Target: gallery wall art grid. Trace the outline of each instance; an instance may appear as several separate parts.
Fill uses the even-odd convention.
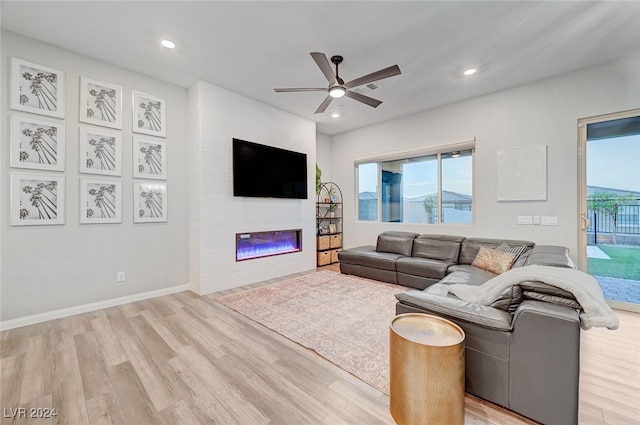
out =
[[[89,125],[78,125],[78,155],[80,224],[122,223],[123,185],[122,179],[109,179],[109,177],[122,177],[123,153],[122,128],[123,90],[121,86],[79,76],[78,121]],[[11,58],[10,89],[10,110],[52,117],[62,121],[52,121],[14,114],[10,114],[10,167],[65,173],[66,142],[65,105],[65,72],[18,58]],[[155,137],[166,137],[166,100],[132,89],[132,133],[144,134],[152,138],[132,137],[132,177],[143,180],[133,182],[133,207],[134,223],[167,222],[167,159],[166,142]],[[65,175],[27,174],[11,172],[11,226],[65,224]],[[108,178],[92,178],[84,175],[102,175]]]

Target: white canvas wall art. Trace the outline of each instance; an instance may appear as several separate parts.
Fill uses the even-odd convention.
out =
[[[31,175],[16,173],[11,173],[11,226],[34,225],[44,225],[65,224],[65,197],[64,176],[59,176],[37,174]]]
[[[10,125],[10,163],[11,167],[56,171],[64,171],[65,165],[65,125],[61,122],[39,120],[18,116],[11,116]]]
[[[11,58],[10,89],[10,105],[11,109],[60,118],[65,118],[65,76],[63,71],[51,68],[16,58]]]
[[[497,156],[497,201],[538,201],[547,199],[547,145],[517,148],[498,151]]]

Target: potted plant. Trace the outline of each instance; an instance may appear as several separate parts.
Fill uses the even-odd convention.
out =
[[[317,163],[316,164],[316,193],[319,194],[320,194],[321,187],[322,185],[321,180],[322,172]]]
[[[337,205],[335,204],[331,204],[329,208],[329,218],[335,218],[335,212],[337,208]]]

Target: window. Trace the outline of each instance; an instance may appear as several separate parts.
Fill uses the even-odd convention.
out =
[[[442,182],[441,189],[442,203],[441,207],[442,215],[441,223],[459,223],[472,224],[472,151],[468,150],[441,154]]]
[[[428,224],[447,223],[472,223],[472,197],[472,162],[473,148],[464,150],[450,150],[433,154],[410,156],[405,158],[385,160],[357,163],[358,187],[358,220],[406,223],[424,223]]]
[[[362,164],[358,166],[358,219],[364,221],[377,221],[378,219],[377,191],[378,183],[378,163],[370,163],[368,164]]]

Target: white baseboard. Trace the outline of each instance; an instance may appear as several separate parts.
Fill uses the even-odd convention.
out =
[[[8,320],[0,322],[0,331],[7,330],[43,322],[98,310],[143,300],[190,290],[191,288],[189,284],[181,285],[142,293],[134,294],[122,297],[66,308]]]

